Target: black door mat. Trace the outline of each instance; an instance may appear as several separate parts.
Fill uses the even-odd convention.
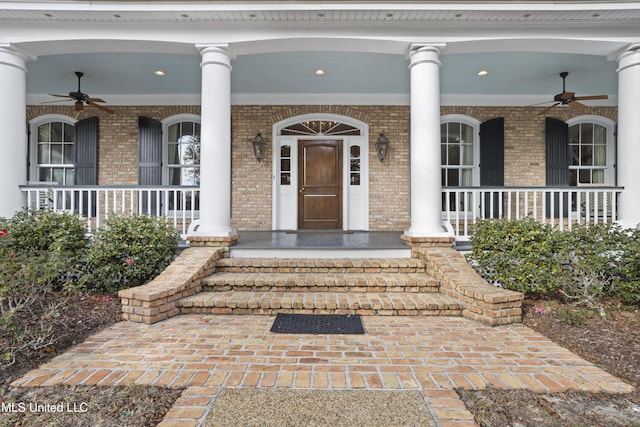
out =
[[[360,315],[338,315],[292,314],[288,314],[278,313],[270,330],[271,332],[280,333],[317,334],[365,334]]]

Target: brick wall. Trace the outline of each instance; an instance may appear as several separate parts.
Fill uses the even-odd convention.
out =
[[[327,113],[347,116],[369,123],[370,229],[375,230],[406,230],[409,226],[409,137],[409,106],[232,106],[232,226],[238,229],[270,229],[272,218],[272,173],[271,132],[273,124],[290,117],[313,113]],[[100,117],[99,185],[135,185],[137,181],[137,117],[144,116],[160,120],[179,114],[199,114],[200,106],[112,107],[116,113],[111,115],[89,108],[77,113],[72,107],[48,106],[28,106],[27,120],[46,114],[64,114],[77,120],[92,116]],[[505,186],[525,186],[545,185],[544,128],[545,118],[536,113],[543,108],[446,106],[442,108],[442,114],[464,114],[482,122],[497,117],[505,117]],[[600,115],[617,121],[617,109],[613,107],[594,107],[582,112],[569,108],[558,108],[552,111],[553,117],[563,120],[582,114]],[[382,131],[390,140],[389,155],[383,164],[379,162],[375,153],[374,142]],[[257,132],[261,132],[266,142],[265,158],[260,164],[254,159],[251,141]]]

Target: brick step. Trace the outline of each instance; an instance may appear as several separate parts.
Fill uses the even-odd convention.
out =
[[[323,292],[310,293],[292,292],[272,292],[226,291],[224,292],[202,292],[182,299],[179,304],[182,313],[212,314],[250,314],[273,315],[279,313],[318,314],[349,314],[372,315],[461,316],[463,306],[456,299],[437,293],[397,293],[393,292],[379,293],[375,292],[367,293]]]
[[[225,272],[215,274],[203,280],[202,285],[204,291],[259,291],[322,292],[405,292],[410,293],[439,292],[439,282],[425,274],[415,273],[266,273],[262,272],[254,273],[250,272],[234,273]]]
[[[374,273],[379,272],[394,273],[423,273],[427,270],[424,261],[420,259],[409,258],[291,258],[224,258],[216,261],[216,272],[233,272],[238,273],[243,272],[318,273],[328,272],[343,273]]]

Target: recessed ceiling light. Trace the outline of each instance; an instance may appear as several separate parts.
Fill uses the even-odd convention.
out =
[[[316,75],[320,76],[325,74],[325,71],[322,69],[317,69],[315,72]]]
[[[161,70],[157,70],[153,73],[157,76],[165,76],[165,72]]]
[[[481,70],[477,72],[477,75],[480,76],[484,76],[488,75],[488,71],[484,70]]]

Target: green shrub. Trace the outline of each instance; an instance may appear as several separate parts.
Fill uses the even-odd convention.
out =
[[[479,222],[471,240],[472,251],[467,257],[481,275],[490,282],[509,289],[527,293],[551,292],[557,289],[558,279],[566,273],[556,255],[558,251],[551,236],[553,231],[549,225],[541,223],[531,218],[526,218],[521,220],[488,219]]]
[[[640,230],[625,230],[614,224],[573,225],[571,231],[557,231],[530,218],[519,220],[485,220],[480,222],[471,240],[472,251],[468,259],[485,279],[501,286],[526,293],[556,292],[568,300],[604,313],[601,301],[603,297],[616,296],[628,303],[640,303]]]
[[[178,251],[179,235],[173,227],[169,225],[162,219],[141,215],[123,216],[115,215],[108,218],[104,228],[97,229],[93,237],[92,242],[86,254],[87,286],[93,290],[116,294],[118,290],[145,284],[152,279],[171,263]]]
[[[11,218],[0,220],[0,344],[0,364],[6,366],[35,357],[45,349],[54,344],[57,339],[54,333],[54,325],[62,307],[77,284],[80,273],[80,264],[82,255],[87,243],[86,230],[82,223],[75,215],[63,212],[58,213],[48,210],[21,211]]]
[[[53,280],[47,276],[47,280],[51,280],[53,285],[59,288],[70,279],[77,279],[79,275],[79,267],[88,242],[86,235],[87,230],[83,223],[76,215],[66,212],[54,212],[50,210],[27,210],[16,213],[11,219],[1,219],[0,224],[0,260],[7,260],[12,257],[23,260],[28,264],[33,263],[35,259],[41,259],[43,252],[51,255],[45,260],[48,264],[46,268],[53,274],[57,273],[57,277]],[[20,264],[10,263],[16,268]]]
[[[614,282],[614,290],[620,296],[623,301],[640,304],[640,228],[625,231],[626,238],[620,245],[619,249],[620,253],[619,262],[619,275],[616,276]]]

